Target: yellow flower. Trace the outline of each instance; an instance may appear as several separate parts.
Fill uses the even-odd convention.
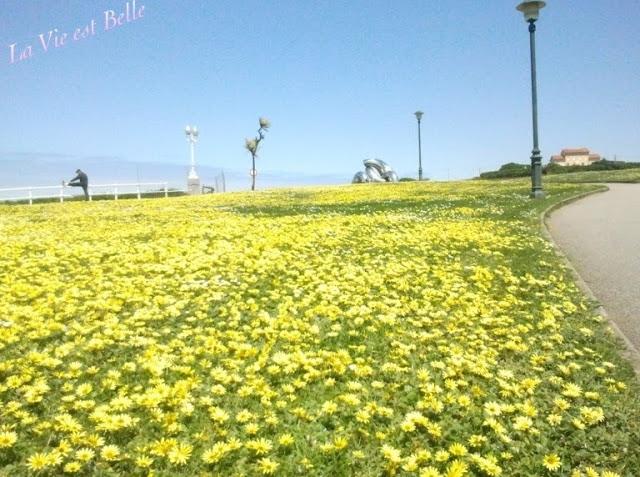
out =
[[[448,450],[452,455],[457,456],[462,456],[466,455],[468,451],[466,447],[463,445],[459,443],[455,443],[451,445],[450,445]]]
[[[251,412],[246,409],[241,410],[236,416],[236,421],[241,423],[245,423],[251,420],[255,419],[255,417]]]
[[[272,447],[271,442],[266,439],[262,438],[260,439],[248,441],[245,443],[245,447],[250,450],[254,451],[258,455],[264,455],[271,451]]]
[[[545,468],[551,471],[555,471],[559,469],[561,466],[561,461],[557,454],[549,454],[544,456],[542,463]]]
[[[193,449],[190,444],[181,443],[176,446],[170,450],[167,456],[169,460],[172,464],[182,465],[186,464],[190,457]]]
[[[175,439],[169,439],[161,438],[161,439],[152,443],[150,453],[162,457],[167,456],[178,444]]]
[[[80,471],[83,465],[79,462],[70,462],[66,464],[65,464],[63,468],[64,472],[69,473],[76,473]]]
[[[334,438],[333,445],[336,451],[337,450],[341,450],[347,447],[349,442],[347,438],[340,436]]]
[[[48,457],[46,453],[36,453],[28,458],[27,463],[28,468],[34,471],[38,471],[50,466]]]
[[[153,459],[149,456],[141,455],[135,459],[135,464],[137,467],[145,469],[150,467],[153,463]]]
[[[72,447],[68,440],[64,439],[62,439],[59,443],[56,449],[56,450],[61,456],[65,456],[69,454],[71,451]]]
[[[361,410],[357,411],[355,416],[357,421],[365,424],[369,422],[371,417],[370,413],[366,410],[362,409],[364,410]]]
[[[450,456],[449,452],[448,452],[444,450],[440,450],[435,453],[434,459],[438,462],[445,462],[449,460]]]
[[[455,460],[448,466],[444,477],[462,477],[467,474],[468,470],[468,466],[463,462],[459,460]]]
[[[210,417],[213,421],[217,423],[222,424],[228,420],[229,419],[229,415],[222,409],[218,407],[213,407],[209,409],[209,413]]]
[[[57,451],[55,450],[46,454],[47,466],[52,467],[61,464],[62,460],[62,455]]]
[[[278,463],[268,458],[261,458],[258,462],[259,471],[265,475],[273,475],[279,466]]]
[[[78,449],[75,453],[75,458],[82,462],[87,462],[93,459],[95,455],[95,453],[92,449],[86,448],[80,448],[82,449]]]
[[[572,398],[577,398],[581,396],[582,394],[582,388],[578,385],[574,383],[569,383],[564,386],[564,389],[562,393],[562,394],[567,397]]]
[[[407,458],[401,468],[407,472],[415,472],[419,468],[417,456],[413,455]]]
[[[486,413],[490,416],[498,416],[503,413],[502,412],[502,406],[494,401],[490,402],[488,402],[484,404],[484,409]]]
[[[382,447],[381,452],[383,456],[390,464],[394,465],[398,465],[402,462],[402,458],[401,453],[398,449],[396,449],[389,445],[384,444]]]
[[[120,449],[115,445],[108,445],[103,447],[100,454],[102,458],[108,461],[114,461],[119,459],[120,455]]]
[[[100,447],[104,445],[104,439],[100,436],[96,434],[92,434],[92,435],[87,436],[85,444],[89,446],[95,448]]]
[[[338,406],[335,402],[331,401],[327,401],[322,405],[321,409],[322,413],[329,415],[333,414],[338,410]]]
[[[17,440],[17,435],[16,433],[12,431],[7,431],[9,432],[0,432],[0,448],[7,448],[13,446]]]
[[[204,452],[202,456],[203,461],[208,464],[213,464],[219,462],[230,450],[226,444],[221,442],[215,444],[209,449]]]
[[[580,410],[581,418],[589,425],[593,425],[601,422],[605,419],[603,410],[599,407],[593,407],[595,408],[587,407],[582,407]]]
[[[406,420],[402,422],[400,426],[401,430],[407,433],[415,432],[416,428],[416,427],[413,421],[408,421]]]
[[[476,448],[476,447],[480,447],[487,439],[485,436],[479,435],[472,435],[468,440],[470,446]]]
[[[420,473],[420,477],[442,477],[442,474],[435,468],[431,466],[421,469]]]
[[[533,421],[529,417],[523,416],[517,416],[514,421],[513,428],[519,431],[527,431],[531,429],[533,425]]]
[[[76,394],[80,397],[84,397],[88,395],[92,392],[93,388],[92,384],[90,383],[81,383],[76,389]]]
[[[459,405],[464,408],[467,408],[471,406],[472,402],[471,398],[469,396],[465,395],[460,395],[457,400]]]
[[[568,410],[571,406],[570,403],[565,400],[561,398],[555,398],[554,403],[559,410],[564,411]]]
[[[283,434],[278,438],[278,442],[281,446],[286,447],[291,446],[295,441],[292,435],[288,433],[284,434]]]
[[[259,431],[260,427],[258,424],[254,423],[248,423],[244,428],[246,434],[250,436],[257,434]]]
[[[577,428],[581,430],[583,430],[587,427],[586,426],[579,418],[575,418],[572,420],[572,424]]]
[[[548,423],[552,426],[556,426],[562,422],[562,416],[557,414],[550,414],[547,418]]]
[[[353,450],[351,454],[354,459],[360,460],[365,459],[366,456],[365,453],[359,450]]]

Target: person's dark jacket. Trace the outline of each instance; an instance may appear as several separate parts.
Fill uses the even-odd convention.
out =
[[[88,178],[87,174],[81,171],[69,182],[79,181],[80,185],[83,187],[87,187],[88,185]]]

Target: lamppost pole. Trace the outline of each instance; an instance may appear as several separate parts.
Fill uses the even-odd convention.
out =
[[[529,20],[530,44],[531,68],[532,98],[532,114],[533,136],[533,147],[531,159],[532,169],[532,186],[531,197],[536,198],[542,198],[544,195],[542,184],[542,159],[541,152],[539,148],[538,121],[537,90],[536,56],[535,41],[535,37],[536,27],[535,20]]]
[[[191,140],[190,143],[190,148],[191,166],[189,176],[189,178],[197,178],[197,174],[195,168],[195,141]]]
[[[529,25],[530,41],[531,74],[532,94],[532,114],[533,136],[533,148],[531,158],[531,170],[532,188],[530,196],[533,198],[544,198],[544,193],[542,183],[542,158],[539,146],[538,121],[537,88],[536,55],[535,41],[536,23],[539,17],[539,12],[546,4],[546,2],[537,0],[531,1],[524,1],[516,8],[523,13]]]
[[[185,131],[187,139],[190,144],[190,169],[187,184],[188,193],[191,195],[196,195],[201,192],[200,185],[200,181],[195,168],[195,143],[197,142],[199,134],[197,127],[193,126],[186,126]]]
[[[421,119],[423,115],[423,111],[417,111],[414,113],[417,119],[418,123],[418,133],[419,157],[418,180],[422,182],[423,174],[422,166],[421,151]]]

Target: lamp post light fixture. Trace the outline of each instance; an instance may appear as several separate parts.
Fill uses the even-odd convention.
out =
[[[195,143],[197,142],[199,134],[197,127],[188,125],[185,129],[187,140],[190,144],[190,169],[187,184],[188,195],[196,195],[201,192],[200,185],[200,181],[195,168]]]
[[[423,116],[424,113],[421,111],[417,111],[414,113],[417,119],[418,123],[418,146],[419,157],[418,180],[422,182],[423,174],[422,168],[421,149],[421,120]]]
[[[517,10],[524,14],[525,20],[529,24],[530,40],[531,73],[532,93],[533,144],[533,148],[531,157],[532,181],[532,188],[530,196],[533,198],[544,198],[544,193],[542,183],[542,157],[539,148],[538,125],[537,96],[536,54],[535,47],[535,43],[536,21],[538,20],[540,10],[545,7],[546,2],[539,0],[531,0],[529,1],[524,1],[517,6]]]

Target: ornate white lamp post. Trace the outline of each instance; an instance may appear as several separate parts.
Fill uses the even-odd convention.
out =
[[[185,133],[188,141],[190,144],[190,170],[187,183],[187,191],[189,195],[196,195],[201,193],[200,181],[195,168],[195,143],[197,142],[199,134],[197,127],[188,125],[185,129]]]

